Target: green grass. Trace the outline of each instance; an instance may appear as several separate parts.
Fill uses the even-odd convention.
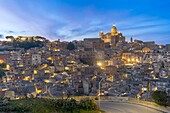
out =
[[[8,105],[4,106],[0,106],[0,112],[8,112],[15,113],[13,112],[22,113],[24,112],[25,113],[68,113],[66,112],[61,112],[63,111],[58,112],[58,110],[61,110],[59,109],[57,110],[56,107],[53,106],[53,104],[51,104],[51,101],[42,99],[35,98],[33,99],[26,99],[14,100],[9,102]],[[98,111],[88,111],[77,109],[76,112],[77,110],[79,111],[75,113],[103,113],[105,112],[100,110]],[[74,110],[73,113],[75,112]]]
[[[56,112],[56,109],[50,105],[51,104],[47,101],[46,101],[39,99],[20,99],[22,100],[17,100],[11,101],[5,106],[0,106],[0,112],[4,111],[5,112],[16,112],[21,113],[25,112],[26,113],[26,112],[37,113],[47,113]]]

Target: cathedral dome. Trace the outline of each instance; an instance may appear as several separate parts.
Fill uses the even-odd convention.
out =
[[[116,26],[112,26],[111,33],[112,34],[116,34],[117,33],[117,29]]]

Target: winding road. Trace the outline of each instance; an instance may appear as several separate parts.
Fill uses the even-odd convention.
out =
[[[102,108],[105,112],[106,110],[106,113],[170,113],[170,112],[163,112],[159,110],[158,110],[148,107],[136,104],[129,103],[117,102],[101,102],[101,110]]]

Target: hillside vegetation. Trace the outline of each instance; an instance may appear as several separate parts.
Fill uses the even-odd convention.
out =
[[[24,113],[22,112],[29,113],[102,113],[99,108],[95,101],[92,100],[87,98],[80,100],[82,101],[77,101],[73,99],[60,99],[56,100],[42,99],[35,98],[33,99],[24,99],[11,101],[6,105],[0,106],[0,112],[11,112]]]

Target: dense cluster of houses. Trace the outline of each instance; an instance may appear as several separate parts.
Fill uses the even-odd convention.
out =
[[[165,91],[169,97],[170,95],[170,69],[169,65],[170,61],[170,45],[156,45],[154,41],[148,42],[144,42],[140,40],[133,40],[133,38],[130,39],[130,42],[125,41],[125,37],[121,33],[117,31],[117,27],[113,26],[110,32],[105,34],[101,33],[99,34],[100,38],[86,38],[80,41],[75,40],[71,42],[63,42],[59,40],[55,41],[47,41],[44,37],[43,39],[44,47],[37,47],[26,50],[24,48],[20,48],[16,50],[4,51],[0,52],[0,64],[4,64],[7,66],[1,70],[5,73],[0,76],[0,96],[5,96],[16,99],[21,98],[25,96],[31,97],[32,96],[62,96],[70,94],[71,95],[97,95],[124,96],[128,96],[130,97],[144,99],[144,100],[149,99],[152,92],[158,90]],[[26,41],[39,40],[34,37],[20,37],[16,40]],[[99,83],[103,77],[107,76],[105,80],[101,82],[101,90],[99,93]],[[69,50],[68,43],[72,43],[74,46],[74,50]],[[6,45],[2,43],[0,48],[8,48],[9,45]]]

